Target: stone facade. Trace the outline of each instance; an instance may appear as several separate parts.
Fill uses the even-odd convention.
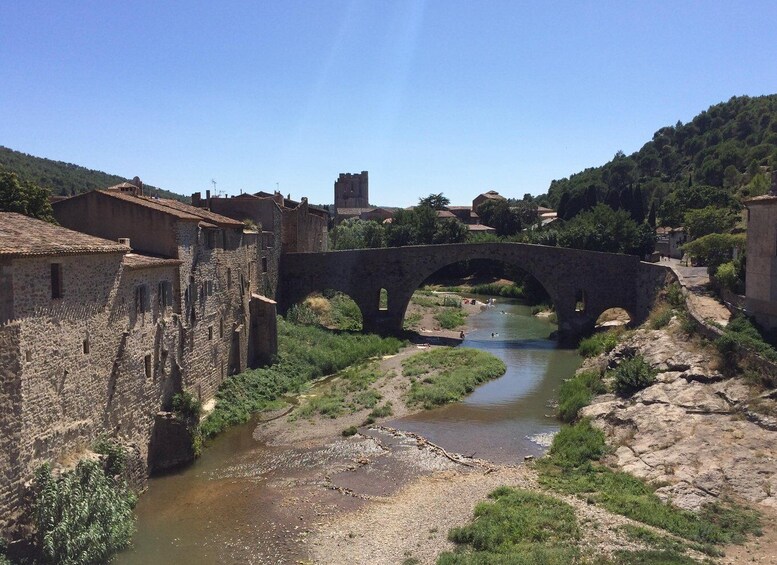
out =
[[[748,313],[754,315],[758,323],[769,329],[777,327],[777,195],[765,195],[745,201],[748,211],[746,285],[746,308]]]
[[[261,275],[257,262],[260,234],[243,230],[243,224],[208,212],[197,216],[192,206],[175,204],[169,209],[150,199],[120,193],[106,197],[98,191],[61,202],[59,220],[114,240],[99,239],[17,215],[1,214],[3,225],[18,224],[18,232],[0,230],[0,432],[0,532],[14,520],[27,481],[39,465],[47,461],[65,465],[76,461],[102,434],[117,439],[137,454],[141,471],[154,467],[148,448],[161,412],[168,409],[173,395],[184,390],[205,402],[213,398],[220,383],[230,375],[271,358],[276,351],[274,301],[255,302]],[[150,255],[130,253],[127,245],[115,242],[120,236]]]
[[[341,173],[336,181],[334,185],[335,200],[334,204],[336,209],[345,208],[369,208],[369,192],[368,171],[363,171],[360,173]]]

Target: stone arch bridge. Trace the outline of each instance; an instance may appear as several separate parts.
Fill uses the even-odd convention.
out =
[[[443,267],[465,260],[484,259],[497,261],[520,268],[535,277],[549,294],[556,308],[560,333],[567,337],[575,337],[592,331],[599,315],[607,309],[617,307],[626,309],[634,323],[641,323],[646,318],[659,290],[666,282],[670,270],[660,265],[642,262],[636,256],[516,243],[477,243],[415,246],[309,253],[288,253],[281,256],[280,281],[278,299],[281,314],[316,291],[331,289],[348,294],[361,308],[364,331],[385,334],[401,333],[404,315],[413,292],[431,275]],[[388,293],[388,307],[382,310],[379,305],[381,288]],[[575,309],[582,296],[585,309]]]

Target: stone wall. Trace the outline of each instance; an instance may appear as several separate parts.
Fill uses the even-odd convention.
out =
[[[592,330],[599,315],[609,308],[620,307],[628,311],[635,322],[639,323],[648,314],[647,304],[655,298],[653,273],[643,276],[643,264],[634,256],[514,243],[489,243],[485,244],[458,244],[311,253],[295,253],[282,255],[281,274],[284,283],[279,303],[281,313],[313,292],[329,288],[349,294],[361,308],[366,332],[395,333],[401,331],[404,314],[413,292],[431,275],[443,267],[463,260],[489,259],[520,268],[535,277],[548,293],[555,305],[561,332],[576,336]],[[378,309],[381,288],[388,292],[388,309]],[[586,309],[579,311],[576,307],[581,297]],[[661,268],[654,272],[660,278]]]
[[[335,208],[365,208],[369,207],[369,192],[368,171],[363,171],[360,173],[341,173],[336,181],[334,186]]]
[[[13,272],[10,258],[5,260],[0,259],[0,324],[4,323],[12,317],[13,309]]]
[[[20,365],[21,361],[20,330],[19,323],[0,326],[0,533],[14,518],[15,511],[20,505],[22,492],[19,488],[22,464],[19,451],[22,441],[21,392]]]
[[[328,251],[328,216],[315,214],[310,211],[307,198],[303,198],[301,203],[295,208],[283,208],[283,229],[282,246],[283,252],[317,252]]]

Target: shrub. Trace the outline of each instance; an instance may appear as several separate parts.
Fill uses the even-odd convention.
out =
[[[683,308],[685,305],[685,298],[682,292],[680,285],[675,282],[667,287],[665,292],[667,301],[673,308]]]
[[[576,543],[581,536],[573,507],[565,502],[551,496],[526,490],[506,487],[501,487],[489,494],[490,501],[477,504],[473,522],[466,526],[451,529],[448,537],[453,543],[470,545],[473,553],[444,553],[438,562],[442,564],[463,563],[502,563],[559,565],[576,562],[578,555]]]
[[[612,331],[597,333],[580,341],[578,348],[579,353],[586,358],[591,357],[612,351],[618,345],[618,337],[616,332]]]
[[[739,281],[735,264],[732,260],[731,262],[727,262],[720,265],[715,272],[715,279],[721,287],[729,290],[735,293],[739,285]]]
[[[104,461],[105,471],[108,475],[113,476],[121,475],[124,471],[126,467],[127,455],[126,450],[118,443],[103,436],[97,440],[93,447],[94,452],[101,454],[105,457]]]
[[[37,530],[36,543],[41,563],[80,564],[107,562],[112,554],[129,545],[134,531],[134,516],[132,510],[137,498],[125,485],[107,477],[97,461],[81,461],[74,470],[63,474],[58,478],[53,478],[49,464],[42,465],[36,472],[33,487],[34,494],[33,515]]]
[[[180,417],[185,420],[198,420],[201,412],[201,405],[200,401],[187,391],[183,391],[174,395],[171,402],[172,410],[174,412]]]
[[[655,382],[656,373],[644,360],[641,356],[635,356],[620,363],[614,372],[614,386],[615,392],[622,396],[627,397]]]
[[[673,315],[673,311],[668,304],[661,302],[651,312],[648,319],[648,325],[651,330],[658,330],[668,325]]]
[[[358,430],[356,426],[350,426],[342,431],[342,436],[345,437],[349,437],[355,435],[358,431]]]
[[[319,321],[318,317],[311,307],[305,303],[292,305],[289,309],[286,316],[286,320],[291,323],[299,325],[317,325]]]
[[[443,329],[454,329],[464,324],[466,317],[466,312],[460,310],[446,309],[435,314],[435,318]]]
[[[592,426],[589,420],[584,419],[576,424],[562,427],[554,438],[553,443],[549,452],[551,462],[563,468],[574,468],[593,460],[598,460],[607,452],[603,433]]]
[[[573,422],[577,417],[579,410],[588,405],[595,394],[599,394],[605,392],[605,388],[601,381],[600,377],[596,372],[587,371],[578,374],[571,379],[564,381],[561,385],[559,392],[559,398],[558,417],[564,422]]]
[[[369,414],[369,418],[375,419],[378,418],[382,418],[387,417],[392,415],[393,413],[392,403],[389,400],[384,406],[376,408]]]
[[[453,296],[444,295],[442,306],[446,307],[450,307],[461,308],[462,304],[461,299]]]

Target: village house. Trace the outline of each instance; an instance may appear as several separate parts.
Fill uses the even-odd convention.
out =
[[[181,335],[177,322],[181,309],[174,299],[180,261],[131,254],[127,244],[93,237],[18,214],[0,212],[0,422],[0,530],[14,521],[24,492],[24,485],[43,462],[63,463],[76,459],[102,435],[113,437],[129,448],[137,475],[144,476],[155,462],[148,460],[149,446],[158,411],[162,410],[176,392],[182,392],[186,375],[182,371]]]
[[[683,255],[681,247],[687,241],[687,237],[683,227],[659,227],[655,229],[656,239],[655,252],[661,255],[677,259],[681,259]]]
[[[758,323],[766,329],[777,328],[777,195],[774,194],[777,190],[773,189],[772,194],[755,197],[745,201],[748,216],[747,233],[746,298],[746,310],[748,314],[753,315]],[[777,187],[777,175],[775,175],[775,187]]]

